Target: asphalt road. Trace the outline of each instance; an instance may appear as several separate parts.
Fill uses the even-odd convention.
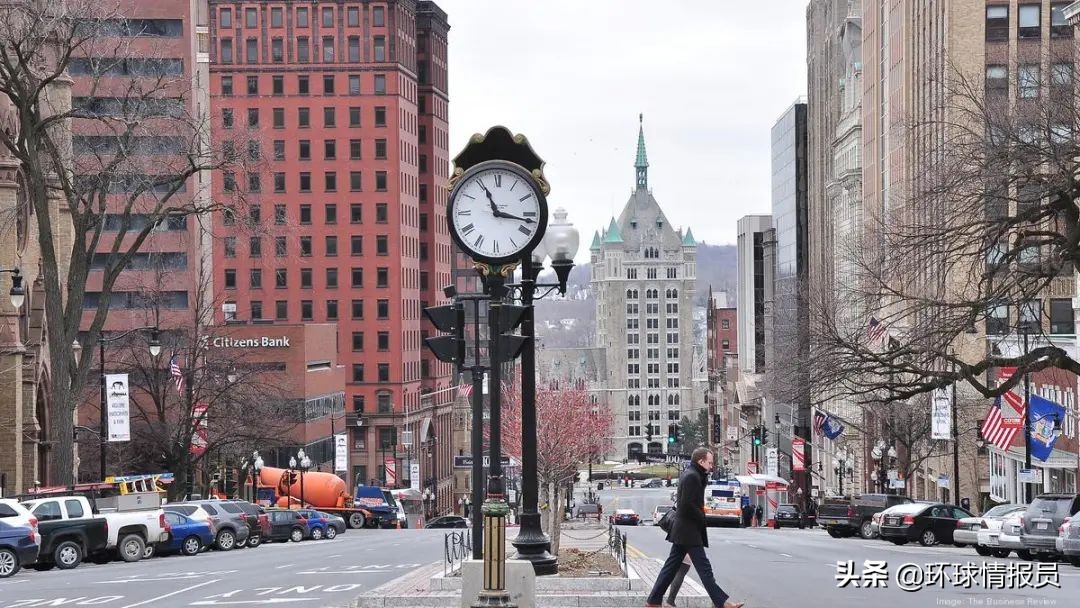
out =
[[[346,605],[356,596],[422,565],[442,560],[443,530],[350,530],[333,540],[267,544],[255,549],[242,549],[225,552],[208,551],[192,557],[164,556],[129,564],[117,562],[101,565],[86,563],[71,571],[54,570],[43,572],[25,569],[12,578],[0,580],[0,608],[25,608],[43,606],[105,606],[111,608],[213,606],[267,606],[279,604],[317,607]]]
[[[1003,559],[979,557],[973,549],[948,546],[923,547],[917,544],[897,546],[881,540],[833,539],[822,530],[709,528],[710,546],[707,550],[719,583],[734,599],[754,608],[802,606],[837,608],[865,608],[870,601],[888,607],[1053,606],[1064,608],[1080,605],[1080,569],[1065,563],[1041,565],[1057,569],[1058,588],[1048,585],[1038,589],[1018,584],[1014,577],[1009,585],[979,577],[969,586],[956,585],[952,564],[974,564],[976,569],[1002,569],[1035,562],[1023,562],[1015,557]],[[658,527],[648,526],[624,527],[630,545],[650,558],[664,559],[670,548]],[[884,561],[888,576],[885,588],[866,588],[865,579],[860,583],[866,560]],[[902,590],[895,579],[902,568],[923,573],[922,585],[911,584],[912,591]],[[858,588],[851,584],[838,588],[838,562],[852,561]],[[932,585],[926,585],[926,575],[940,567],[947,577]]]

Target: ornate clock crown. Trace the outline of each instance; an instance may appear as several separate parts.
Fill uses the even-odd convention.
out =
[[[506,127],[498,125],[491,128],[484,134],[474,134],[465,148],[453,159],[454,168],[446,189],[452,190],[455,184],[468,169],[475,165],[488,160],[501,160],[514,163],[524,168],[537,183],[542,193],[546,196],[550,194],[550,186],[543,173],[544,161],[534,152],[525,135],[519,134],[513,135]]]

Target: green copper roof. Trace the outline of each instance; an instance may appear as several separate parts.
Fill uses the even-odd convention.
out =
[[[636,185],[637,189],[647,189],[647,171],[648,165],[643,128],[643,114],[639,114],[639,133],[637,147],[637,151],[635,163]]]
[[[619,244],[624,242],[619,231],[616,220],[612,218],[604,239],[604,243],[610,243]]]
[[[696,246],[696,241],[693,236],[691,228],[687,228],[687,230],[682,242],[682,246]]]
[[[592,251],[597,251],[601,249],[601,241],[599,231],[594,232],[594,237],[590,249]]]

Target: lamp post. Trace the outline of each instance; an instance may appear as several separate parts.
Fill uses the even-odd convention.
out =
[[[288,464],[289,466],[289,478],[288,480],[290,489],[288,503],[288,508],[292,510],[292,502],[291,487],[293,479],[293,472],[297,467],[297,461],[295,457],[290,457]]]
[[[297,456],[299,457],[298,463],[300,474],[300,480],[301,498],[300,503],[302,509],[306,507],[304,488],[304,474],[313,465],[309,457],[304,451],[303,449],[299,449]]]
[[[424,515],[425,519],[430,519],[432,510],[431,508],[431,504],[433,500],[433,495],[430,487],[424,489],[423,495],[424,511]]]
[[[251,465],[252,473],[252,503],[258,505],[258,496],[257,491],[260,472],[263,467],[264,463],[258,451],[254,451],[252,455]]]
[[[522,304],[525,310],[521,325],[521,335],[530,339],[521,353],[522,454],[521,459],[521,509],[519,534],[512,543],[517,550],[517,558],[531,561],[537,575],[558,573],[557,557],[550,555],[551,539],[542,531],[538,506],[539,487],[537,465],[536,369],[534,311],[534,301],[552,293],[556,288],[562,294],[566,293],[567,282],[579,244],[579,232],[567,219],[567,211],[558,207],[553,214],[554,220],[548,224],[543,242],[521,259],[522,279],[519,287]],[[538,284],[537,279],[548,256],[558,279],[558,284]],[[592,479],[591,471],[592,454],[590,454],[590,483]],[[545,293],[537,295],[539,289],[546,289]]]
[[[1025,451],[1025,469],[1031,470],[1031,445],[1030,426],[1031,422],[1029,413],[1030,407],[1030,376],[1025,367],[1023,379],[1024,385],[1023,428]],[[1021,320],[1021,331],[1023,335],[1023,348],[1025,360],[1029,351],[1029,344],[1028,337],[1030,325],[1028,321]],[[1024,483],[1025,504],[1031,504],[1031,483]]]
[[[160,330],[155,326],[136,328],[114,336],[105,337],[104,333],[98,337],[100,382],[99,443],[99,468],[102,481],[107,477],[106,465],[107,461],[108,429],[107,431],[107,394],[105,360],[105,344],[117,341],[137,332],[150,331],[149,350],[150,355],[155,358],[160,354],[161,346],[159,338]],[[16,287],[12,287],[12,301],[13,306],[17,297],[25,297],[13,295]],[[13,284],[18,275],[16,271],[13,281]]]

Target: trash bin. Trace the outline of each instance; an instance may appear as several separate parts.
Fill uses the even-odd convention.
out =
[[[598,482],[597,487],[598,491],[602,491],[604,489],[604,485],[603,482]]]

